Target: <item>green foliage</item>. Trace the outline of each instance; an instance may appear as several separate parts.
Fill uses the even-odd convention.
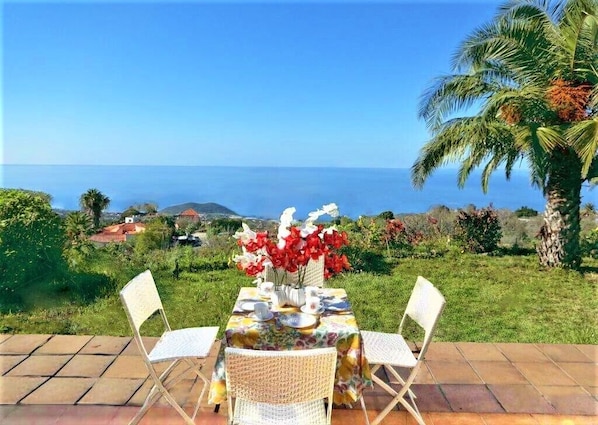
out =
[[[52,211],[48,198],[31,192],[9,189],[0,189],[0,300],[6,300],[14,295],[14,291],[22,289],[39,279],[50,279],[62,273],[66,267],[62,254],[65,238],[60,217]]]
[[[502,236],[500,223],[496,211],[490,207],[478,210],[473,208],[471,211],[460,210],[456,219],[456,226],[454,238],[465,251],[476,253],[491,252],[497,249],[500,240]]]
[[[402,260],[391,267],[381,258],[387,273],[373,272],[345,273],[327,281],[327,286],[346,288],[360,328],[395,333],[402,312],[418,275],[423,275],[440,288],[448,303],[439,324],[435,339],[440,341],[503,342],[598,344],[598,300],[595,296],[597,259],[587,259],[587,273],[562,270],[538,270],[534,255],[497,257],[449,253],[450,258]],[[41,304],[59,298],[41,290],[32,292],[39,295],[37,308],[26,311],[0,314],[3,331],[21,333],[62,333],[130,336],[130,329],[117,293],[132,277],[149,267],[145,264],[119,258],[120,251],[116,254],[103,248],[97,250],[87,267],[95,273],[103,271],[106,281],[90,276],[87,299],[95,298],[91,304],[66,298],[58,305]],[[190,326],[217,325],[224,329],[240,287],[251,286],[251,279],[234,269],[192,272],[183,269],[178,280],[173,277],[171,265],[155,270],[151,267],[171,325],[175,328]],[[172,261],[176,250],[169,250],[165,260]],[[148,333],[159,335],[157,323]],[[81,283],[89,280],[81,275]],[[93,287],[103,289],[93,293]]]
[[[391,211],[384,211],[378,215],[378,219],[379,218],[386,220],[390,220],[394,219],[394,213]]]
[[[538,211],[533,209],[526,206],[522,206],[514,212],[517,217],[533,217],[538,216]]]
[[[352,245],[342,247],[339,251],[340,254],[346,255],[348,260],[351,265],[351,270],[354,272],[366,272],[378,274],[389,274],[392,267],[390,262],[381,251],[367,248],[363,249]]]
[[[581,244],[582,256],[590,257],[593,258],[598,259],[598,227],[597,229],[592,230],[586,235],[582,237]]]
[[[93,253],[94,247],[88,236],[93,233],[92,225],[90,217],[85,213],[78,211],[74,211],[67,214],[64,220],[64,228],[67,239],[64,251],[64,256],[67,260],[70,266],[75,266],[83,262],[85,258]]]
[[[208,227],[208,233],[211,235],[217,235],[221,233],[232,235],[242,227],[242,219],[224,218],[218,218],[211,221]]]
[[[189,218],[179,218],[177,221],[178,228],[176,232],[177,235],[186,235],[191,234],[197,231],[202,228],[202,224],[200,220],[193,220]]]
[[[141,213],[138,209],[133,206],[130,206],[120,214],[120,220],[123,221],[124,221],[126,217],[137,216],[141,214]]]
[[[80,198],[80,205],[83,209],[86,212],[92,217],[94,226],[96,229],[100,227],[100,219],[102,211],[108,207],[110,203],[110,199],[97,189],[93,188],[86,191]]]
[[[163,216],[159,216],[147,222],[145,231],[136,236],[134,244],[135,253],[138,255],[143,255],[148,253],[153,250],[169,248],[171,239],[174,234],[174,226],[171,220]]]

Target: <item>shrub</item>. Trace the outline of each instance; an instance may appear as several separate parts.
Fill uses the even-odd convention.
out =
[[[496,250],[502,235],[500,223],[496,212],[491,206],[487,208],[477,209],[473,208],[468,211],[460,210],[456,219],[456,225],[454,238],[457,242],[464,250],[475,253],[490,252]]]
[[[597,229],[592,230],[586,235],[582,237],[581,242],[581,248],[582,256],[590,257],[593,258],[598,259],[598,227]]]
[[[522,206],[522,207],[518,209],[514,212],[517,217],[534,217],[538,216],[538,211],[533,209],[526,206]]]
[[[386,220],[393,220],[394,218],[394,213],[391,211],[384,211],[378,215],[378,219],[379,218]]]
[[[10,189],[0,189],[0,297],[10,297],[15,290],[23,288],[29,284],[40,279],[49,279],[62,273],[66,270],[66,264],[62,256],[62,251],[65,241],[65,236],[60,217],[52,211],[48,196],[27,191]]]
[[[231,235],[233,234],[242,227],[242,219],[224,218],[218,218],[211,221],[208,228],[208,233],[212,235],[217,235],[221,233],[225,233]]]

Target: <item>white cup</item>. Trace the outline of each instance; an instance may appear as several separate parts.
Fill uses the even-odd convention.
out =
[[[306,286],[305,289],[305,293],[306,297],[318,297],[319,295],[319,288],[318,288],[314,286]]]
[[[265,281],[267,282],[262,282],[259,286],[259,290],[262,295],[271,296],[274,290],[274,284],[273,282]]]
[[[310,297],[306,297],[306,299],[305,310],[309,313],[316,313],[320,310],[321,306],[321,301],[319,297],[308,296]]]
[[[264,302],[256,302],[254,305],[254,313],[257,319],[262,320],[263,320],[267,319],[269,315],[269,311],[268,304]]]

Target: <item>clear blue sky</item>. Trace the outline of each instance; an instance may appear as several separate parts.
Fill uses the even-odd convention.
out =
[[[450,72],[451,56],[467,34],[493,17],[501,1],[395,1],[327,2],[203,2],[89,1],[51,2],[5,1],[2,13],[3,41],[3,137],[2,164],[97,164],[370,167],[411,167],[428,135],[424,122],[417,118],[418,99],[434,77]]]

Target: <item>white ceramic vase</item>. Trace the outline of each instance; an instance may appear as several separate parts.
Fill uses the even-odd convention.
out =
[[[304,305],[306,301],[305,288],[294,288],[287,285],[283,285],[280,290],[275,290],[272,295],[272,300],[273,304],[277,307],[281,307],[287,305],[298,307],[300,307]]]

